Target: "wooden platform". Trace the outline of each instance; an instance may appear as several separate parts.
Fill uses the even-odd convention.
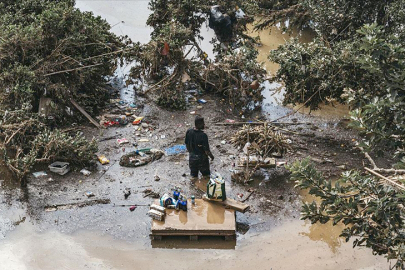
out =
[[[190,199],[188,202],[188,211],[186,212],[181,210],[177,211],[172,209],[167,209],[166,212],[167,213],[164,221],[153,220],[152,222],[151,235],[153,239],[158,240],[163,236],[190,236],[190,240],[197,240],[199,236],[225,236],[226,239],[233,239],[235,236],[236,225],[235,216],[235,211],[232,209],[226,209],[222,206],[214,203],[205,201],[201,199],[196,199],[196,204],[192,205]]]

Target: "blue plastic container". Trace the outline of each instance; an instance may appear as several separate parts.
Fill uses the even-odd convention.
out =
[[[173,195],[174,200],[179,200],[180,192],[181,191],[174,190]]]

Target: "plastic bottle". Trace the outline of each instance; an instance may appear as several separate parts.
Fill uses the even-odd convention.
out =
[[[191,197],[191,201],[192,205],[195,205],[195,197],[193,194]]]
[[[173,193],[173,198],[176,200],[178,200],[180,196],[180,189],[175,189]]]
[[[185,197],[183,197],[181,201],[182,209],[183,211],[187,211],[187,198]]]

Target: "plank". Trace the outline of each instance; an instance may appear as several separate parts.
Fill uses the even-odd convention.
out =
[[[248,205],[230,198],[228,198],[224,201],[215,200],[207,198],[204,194],[203,199],[206,201],[215,202],[213,203],[219,204],[231,209],[244,213],[251,207]]]
[[[77,109],[94,125],[98,128],[100,128],[100,127],[99,123],[88,114],[83,108],[72,99],[70,99],[70,101],[73,105]]]

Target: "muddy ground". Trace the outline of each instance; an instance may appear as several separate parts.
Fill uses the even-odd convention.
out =
[[[48,171],[48,175],[40,178],[29,177],[27,186],[21,189],[11,180],[2,180],[0,236],[7,239],[9,235],[22,234],[35,235],[45,233],[47,238],[57,237],[64,241],[78,234],[87,234],[93,232],[91,249],[101,248],[97,241],[107,245],[111,236],[116,245],[134,244],[141,249],[157,248],[216,249],[245,249],[254,242],[253,237],[284,238],[273,234],[279,230],[287,232],[286,224],[296,224],[291,231],[293,235],[299,235],[306,238],[304,246],[308,245],[308,239],[325,242],[333,254],[347,249],[348,254],[355,252],[347,247],[341,247],[342,242],[338,238],[340,227],[334,228],[314,225],[306,232],[298,222],[300,206],[303,200],[312,200],[305,194],[293,188],[294,184],[289,181],[288,171],[283,167],[272,169],[262,169],[249,184],[231,182],[233,166],[240,151],[229,143],[230,137],[239,127],[215,125],[229,119],[240,121],[255,120],[259,113],[246,119],[240,119],[234,116],[217,96],[202,95],[208,102],[199,109],[200,104],[191,103],[186,112],[170,111],[159,108],[148,100],[138,98],[136,102],[139,108],[135,113],[140,116],[145,116],[144,123],[148,124],[147,132],[138,137],[133,125],[103,129],[86,126],[78,128],[90,139],[94,137],[99,140],[100,154],[106,154],[111,164],[103,165],[97,162],[95,166],[87,168],[93,172],[87,177],[78,172],[83,168],[76,168],[63,177]],[[121,167],[119,161],[121,156],[138,148],[156,148],[161,149],[183,143],[186,130],[192,126],[195,115],[191,115],[189,111],[195,111],[205,117],[207,126],[206,130],[215,159],[211,164],[211,171],[220,173],[226,180],[226,188],[227,196],[239,200],[244,200],[251,190],[256,190],[246,201],[251,207],[247,213],[236,213],[237,229],[237,241],[225,242],[221,239],[204,239],[196,244],[184,239],[168,239],[161,242],[156,242],[149,239],[151,220],[147,215],[148,207],[140,206],[133,212],[129,211],[129,206],[122,207],[118,205],[149,205],[154,199],[145,196],[144,189],[150,189],[161,195],[170,191],[178,185],[188,197],[195,195],[198,199],[203,193],[190,180],[187,154],[164,157],[145,166],[133,168]],[[286,127],[296,133],[285,133],[291,140],[292,151],[278,160],[290,162],[294,160],[310,156],[320,169],[329,177],[335,178],[341,173],[343,167],[349,169],[361,168],[366,161],[353,143],[359,139],[353,131],[346,128],[346,120],[328,120],[300,114],[296,114],[279,121],[297,124]],[[127,138],[131,143],[121,146],[117,145],[116,138]],[[368,264],[378,259],[378,264],[382,258],[374,258],[366,251]],[[124,190],[129,188],[132,194],[125,200]],[[106,112],[117,111],[116,105],[112,105]],[[27,240],[27,236],[17,238],[19,243]],[[139,142],[139,138],[148,138],[150,142]],[[88,198],[85,193],[91,191],[95,196]],[[160,181],[154,181],[155,173],[160,177]],[[291,241],[299,244],[299,240],[292,237]],[[45,264],[44,268],[40,267],[35,269],[51,269]],[[115,139],[102,140],[116,135]],[[281,108],[287,113],[292,109]],[[287,241],[284,252],[289,250]],[[274,245],[269,244],[267,248],[273,249]],[[39,166],[36,170],[47,169]],[[241,199],[237,194],[244,194]],[[49,237],[49,233],[57,235]],[[364,256],[360,262],[364,264]],[[281,248],[283,244],[276,243]]]
[[[149,127],[137,132],[132,124],[122,127],[111,127],[107,129],[97,129],[90,126],[79,128],[90,140],[93,136],[99,140],[99,154],[105,154],[109,159],[111,164],[103,165],[97,162],[95,167],[89,168],[93,173],[89,176],[83,176],[79,171],[83,168],[76,168],[63,177],[48,171],[48,175],[40,178],[29,177],[28,184],[16,198],[10,193],[19,192],[13,188],[3,190],[3,205],[26,204],[29,219],[41,230],[57,227],[59,231],[68,233],[83,229],[94,229],[106,232],[119,239],[144,239],[145,244],[149,243],[146,237],[149,233],[150,219],[146,217],[147,207],[140,206],[133,213],[126,208],[114,205],[150,204],[151,197],[144,198],[144,189],[151,189],[158,194],[171,193],[174,187],[181,187],[185,195],[199,197],[203,194],[194,183],[190,182],[187,154],[168,156],[142,167],[128,168],[119,165],[120,156],[137,149],[148,148],[164,149],[177,144],[183,144],[186,130],[193,126],[194,116],[188,112],[195,111],[205,117],[207,126],[206,130],[215,159],[211,164],[211,171],[220,173],[226,180],[227,195],[238,200],[244,200],[251,191],[255,191],[246,202],[251,206],[250,212],[243,214],[237,213],[239,233],[244,234],[247,230],[262,231],[277,224],[281,220],[298,218],[301,201],[299,193],[288,180],[289,173],[283,166],[273,169],[260,169],[249,184],[231,182],[231,176],[240,151],[230,144],[229,139],[240,127],[215,125],[230,118],[239,121],[255,120],[255,114],[247,119],[241,119],[234,116],[218,97],[206,95],[198,96],[209,101],[198,110],[199,103],[191,103],[187,111],[169,111],[159,108],[149,101],[140,99],[136,102],[139,108],[136,112],[136,116],[145,116],[144,122]],[[332,122],[313,117],[297,114],[279,121],[295,124],[285,127],[295,133],[284,132],[291,141],[292,151],[278,160],[290,163],[294,160],[310,156],[317,166],[328,177],[337,177],[344,168],[350,169],[361,168],[365,160],[354,144],[358,138],[354,132],[346,128],[346,121]],[[82,207],[75,207],[61,211],[44,211],[48,206],[71,204],[89,201],[109,199],[111,203]],[[127,138],[131,143],[119,146],[116,139]],[[124,189],[131,189],[131,194],[128,199],[124,199]],[[117,112],[117,107],[113,103],[106,113]],[[4,181],[2,186],[15,185],[12,181]],[[84,194],[89,191],[96,195],[89,198]],[[153,181],[156,174],[161,178],[160,182]],[[143,138],[147,138],[150,142],[138,142]],[[43,166],[35,169],[42,170]],[[11,222],[18,223],[18,219]],[[111,137],[115,138],[102,141]]]
[[[22,188],[4,168],[0,167],[0,269],[157,269],[165,265],[179,269],[205,269],[219,266],[223,269],[244,269],[253,267],[257,269],[308,269],[386,269],[387,264],[382,257],[373,256],[368,249],[352,249],[351,243],[344,243],[338,236],[342,227],[312,224],[298,220],[301,202],[314,200],[306,193],[294,189],[294,183],[289,182],[288,172],[282,167],[275,169],[263,170],[248,184],[232,182],[230,176],[239,151],[229,143],[230,136],[236,131],[237,127],[215,125],[227,119],[241,120],[216,96],[205,95],[197,97],[209,101],[204,105],[191,103],[185,112],[169,111],[159,108],[152,101],[137,97],[135,103],[139,106],[136,115],[145,117],[145,121],[152,129],[143,136],[136,136],[133,125],[97,129],[86,123],[78,128],[86,137],[101,140],[114,136],[128,139],[131,143],[120,147],[114,139],[99,142],[100,154],[105,154],[111,161],[107,166],[99,163],[89,169],[93,173],[86,177],[79,172],[82,168],[75,168],[64,177],[49,172],[46,166],[35,168],[36,171],[47,169],[48,175],[40,178],[29,177],[27,186]],[[176,186],[181,187],[186,195],[200,197],[202,193],[195,184],[190,182],[187,155],[167,156],[143,167],[131,168],[120,167],[119,162],[121,156],[138,148],[152,147],[161,149],[183,143],[186,130],[193,126],[194,115],[190,111],[195,111],[205,117],[210,145],[215,158],[211,165],[212,170],[220,173],[226,180],[226,190],[229,197],[239,200],[245,200],[252,189],[256,190],[246,201],[252,208],[244,214],[237,213],[237,240],[228,242],[209,238],[193,243],[185,239],[168,239],[161,242],[154,242],[149,239],[151,220],[147,215],[148,207],[140,206],[133,212],[119,205],[148,204],[155,199],[144,197],[144,189],[151,189],[161,195]],[[348,121],[340,119],[347,114],[347,108],[338,107],[325,108],[316,116],[298,113],[279,121],[297,124],[285,127],[297,133],[285,133],[291,140],[292,150],[280,159],[288,163],[309,156],[328,177],[335,178],[345,169],[361,168],[368,162],[355,147],[355,142],[360,139],[355,132],[346,127]],[[150,29],[144,26],[148,13],[147,7],[148,1],[84,1],[76,1],[81,9],[92,11],[104,17],[114,26],[111,30],[119,34],[127,34],[135,41],[147,42]],[[247,117],[242,121],[255,120],[257,116],[271,120],[287,115],[292,109],[279,106],[268,90],[271,86],[266,89],[263,110]],[[284,42],[287,37],[274,29],[260,52],[265,60],[268,50]],[[131,101],[136,97],[128,88],[120,92],[123,100]],[[123,191],[128,187],[132,194],[125,200]],[[115,84],[116,89],[122,89],[119,78]],[[89,198],[84,194],[90,190],[95,196]],[[117,110],[117,106],[113,105],[105,113]],[[378,165],[383,166],[386,161],[377,158]],[[267,68],[273,73],[277,68],[273,65]],[[150,142],[138,142],[140,138],[147,138]],[[129,67],[124,67],[119,73],[126,73]],[[159,175],[161,181],[154,181],[155,174]],[[209,46],[209,37],[203,45]]]

